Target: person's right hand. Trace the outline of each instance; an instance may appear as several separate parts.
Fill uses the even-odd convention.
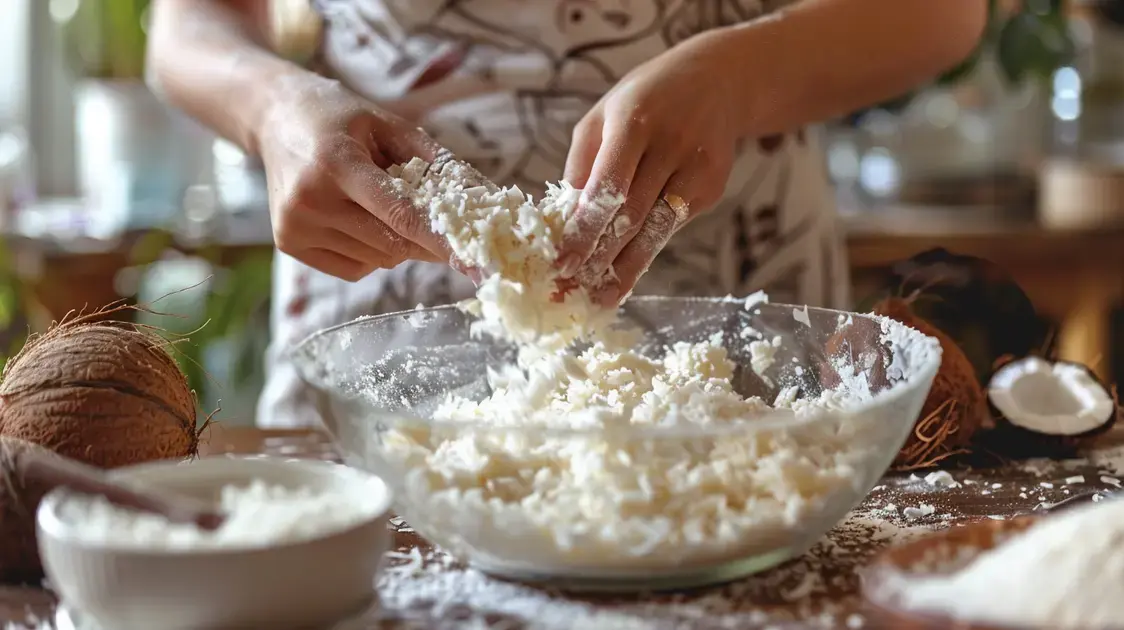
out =
[[[407,259],[451,263],[451,252],[444,238],[431,232],[428,214],[394,189],[393,178],[383,169],[418,156],[432,163],[443,149],[419,128],[347,90],[335,81],[310,75],[286,79],[263,119],[257,142],[267,179],[273,233],[277,249],[316,269],[348,281],[357,281],[377,269],[391,269]]]

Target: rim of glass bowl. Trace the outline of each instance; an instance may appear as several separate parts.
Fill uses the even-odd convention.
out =
[[[703,437],[785,428],[792,428],[836,418],[842,415],[855,416],[892,404],[918,387],[924,386],[927,392],[918,398],[921,405],[941,364],[941,348],[938,340],[895,320],[871,314],[784,303],[767,303],[773,307],[804,309],[877,321],[886,320],[893,327],[900,327],[916,343],[927,343],[933,347],[932,359],[912,368],[912,376],[876,393],[869,399],[841,409],[818,409],[799,418],[787,409],[775,410],[738,422],[671,426],[635,425],[610,429],[611,433],[624,434],[633,439],[657,439]],[[575,437],[607,434],[605,427],[563,427],[536,425],[483,425],[458,421],[437,420],[413,414],[379,412],[386,418],[399,422],[424,425],[430,428],[460,431],[470,428],[476,432],[532,432],[538,435]],[[354,326],[376,324],[382,320],[416,314],[429,314],[445,311],[462,313],[456,304],[451,304],[361,317],[313,332],[289,348],[287,353],[291,358],[301,354],[303,348],[317,339]],[[633,296],[628,302],[744,303],[746,298],[722,297]],[[295,359],[300,377],[305,383],[328,396],[338,396],[336,392],[326,391],[305,374],[306,361]],[[900,420],[912,424],[915,418]]]

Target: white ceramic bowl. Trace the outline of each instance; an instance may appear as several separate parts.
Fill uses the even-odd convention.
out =
[[[186,463],[162,462],[117,469],[113,477],[215,501],[223,485],[246,484],[257,478],[271,484],[353,494],[356,501],[372,502],[376,516],[353,527],[314,539],[268,547],[195,551],[140,549],[87,542],[78,537],[75,525],[60,518],[60,507],[72,494],[63,488],[46,495],[37,512],[39,548],[48,579],[65,604],[77,610],[103,628],[115,630],[200,630],[241,628],[274,630],[324,627],[368,608],[375,597],[374,582],[388,544],[387,514],[391,501],[390,491],[380,479],[361,471],[334,463],[285,459],[217,456]]]

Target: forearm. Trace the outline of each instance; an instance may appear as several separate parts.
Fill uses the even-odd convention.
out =
[[[285,78],[305,75],[306,71],[272,54],[265,45],[266,37],[260,16],[253,13],[259,0],[156,0],[153,7],[148,58],[149,82],[155,92],[223,136],[239,144],[248,152],[258,153],[258,129],[275,94],[284,88]]]
[[[745,68],[732,82],[735,93],[731,96],[744,104],[741,119],[734,122],[745,135],[758,136],[787,131],[805,124],[829,119],[899,95],[927,81],[966,58],[976,45],[986,24],[986,0],[804,0],[773,16],[730,29],[719,35],[734,68]]]

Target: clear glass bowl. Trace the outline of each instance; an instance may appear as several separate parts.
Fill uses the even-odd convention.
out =
[[[479,569],[506,578],[586,590],[683,588],[725,581],[769,568],[803,552],[860,502],[886,470],[911,429],[941,362],[938,342],[890,320],[823,309],[797,310],[786,304],[759,304],[748,311],[740,300],[686,298],[633,298],[622,307],[622,322],[644,331],[640,352],[658,357],[669,343],[704,341],[721,332],[735,369],[736,392],[772,402],[783,389],[798,385],[803,397],[814,397],[843,383],[870,391],[861,403],[800,414],[782,409],[731,423],[667,427],[635,425],[613,431],[491,425],[433,420],[433,412],[451,393],[479,401],[490,393],[485,370],[513,362],[517,350],[503,342],[469,336],[471,317],[450,306],[364,318],[313,334],[291,353],[304,379],[316,390],[320,415],[349,464],[378,473],[394,489],[396,511],[426,538]],[[537,468],[572,475],[565,492],[546,497],[528,492],[536,469],[523,475],[500,457],[481,463],[495,482],[449,477],[434,470],[434,459],[466,456],[453,443],[544,454]],[[741,334],[747,325],[780,343],[773,365],[760,377],[751,368],[750,339]],[[611,483],[577,482],[577,460],[611,477]],[[641,497],[620,495],[622,486],[646,490]],[[684,490],[683,475],[696,475],[693,490]]]

